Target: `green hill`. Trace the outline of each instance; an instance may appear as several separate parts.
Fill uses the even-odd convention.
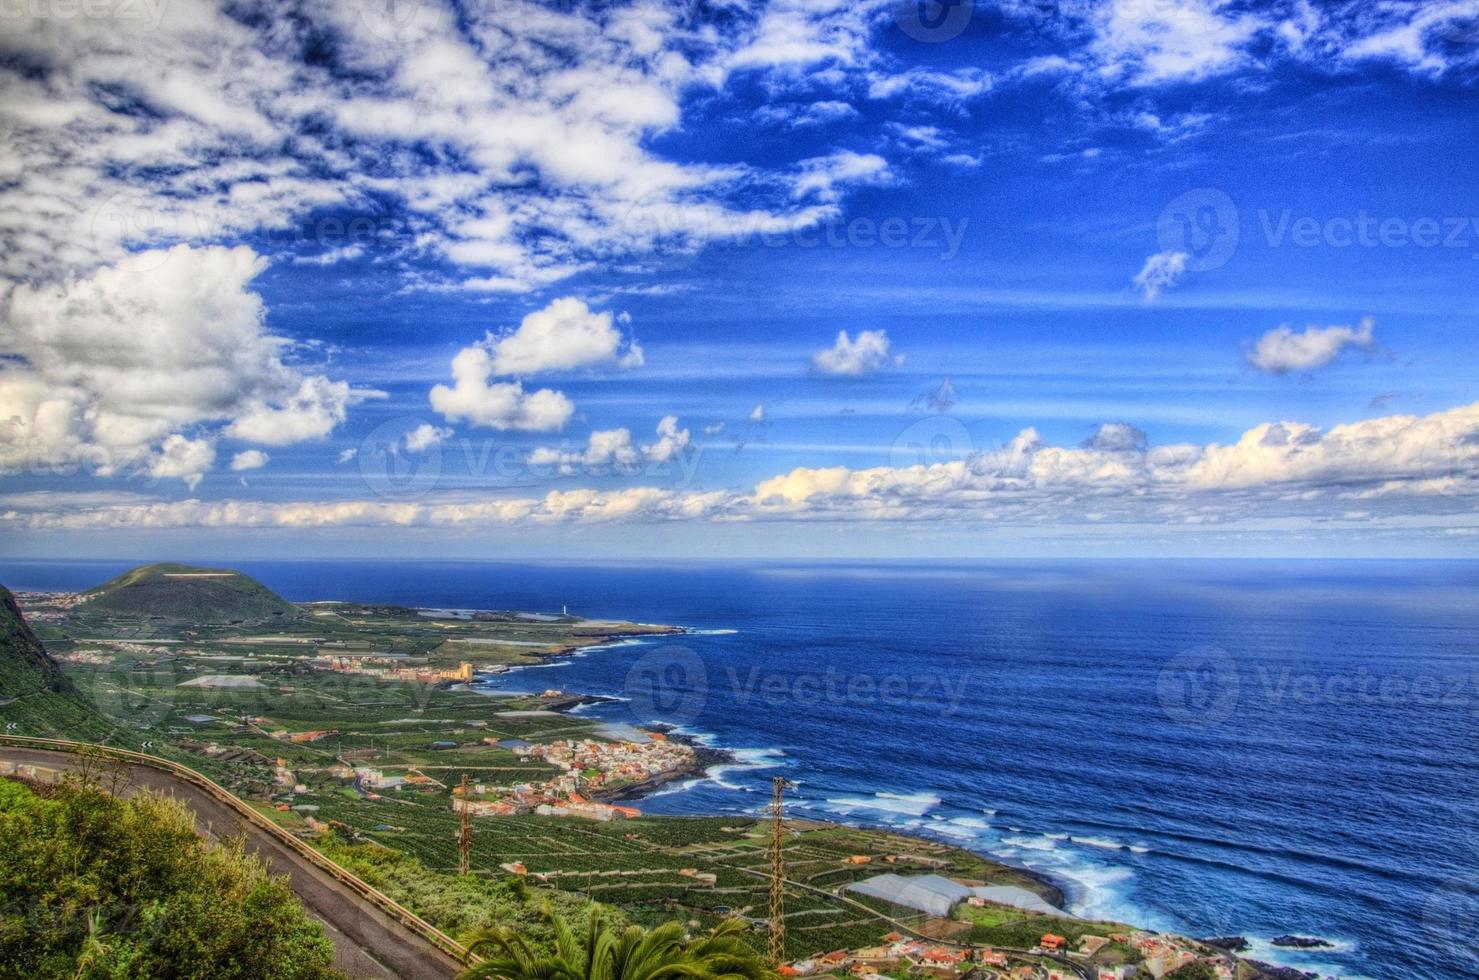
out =
[[[11,593],[0,586],[0,723],[15,724],[14,735],[48,736],[84,739],[107,730],[108,726],[92,704],[61,671],[56,662],[49,656],[24,619]]]
[[[101,614],[205,624],[233,624],[256,625],[293,621],[301,615],[300,610],[254,579],[234,570],[204,568],[178,564],[152,564],[133,569],[85,593],[88,601],[78,610],[86,614]]]

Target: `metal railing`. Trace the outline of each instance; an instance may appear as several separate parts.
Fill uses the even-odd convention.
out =
[[[167,759],[116,747],[58,739],[27,737],[0,733],[0,745],[76,753],[84,749],[105,757],[162,770],[202,790],[234,811],[258,829],[330,876],[347,889],[374,905],[390,917],[460,963],[469,963],[478,961],[466,947],[298,838],[198,771]]]

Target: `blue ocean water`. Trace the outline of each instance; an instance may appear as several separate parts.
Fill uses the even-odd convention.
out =
[[[612,645],[554,665],[505,674],[494,685],[513,690],[563,689],[614,696],[587,714],[614,724],[668,720],[741,760],[643,802],[649,813],[758,812],[777,773],[794,781],[793,812],[930,834],[1044,872],[1065,886],[1073,911],[1197,935],[1246,935],[1262,958],[1341,977],[1442,978],[1479,976],[1479,562],[1181,562],[816,565],[245,562],[233,563],[293,599],[352,598],[431,606],[559,611],[686,625],[691,635]],[[14,588],[77,588],[97,583],[131,563],[50,563],[0,562],[0,580]],[[1305,953],[1269,947],[1268,940],[1285,933],[1320,936],[1336,947]]]

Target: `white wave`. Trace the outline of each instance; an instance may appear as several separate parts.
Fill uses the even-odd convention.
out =
[[[732,755],[746,768],[772,768],[784,764],[785,752],[777,748],[742,748],[730,750]]]
[[[1063,841],[1068,840],[1070,836],[1066,833],[1051,833],[1043,835],[1055,841]]]
[[[1073,836],[1069,838],[1073,843],[1104,850],[1122,850],[1125,846],[1119,842],[1107,838],[1097,837],[1083,837]]]
[[[985,830],[990,829],[991,825],[989,822],[981,818],[971,817],[958,817],[950,820],[951,825],[978,830]]]
[[[1145,854],[1151,852],[1151,847],[1144,845],[1129,845],[1128,850],[1137,854]]]
[[[1357,946],[1351,941],[1321,936],[1333,945],[1329,948],[1303,950],[1276,946],[1264,938],[1248,936],[1249,948],[1243,956],[1277,965],[1315,973],[1321,976],[1338,977],[1342,980],[1373,980],[1366,976],[1343,972],[1344,968],[1335,963],[1322,962],[1320,958],[1327,955],[1351,953]]]
[[[711,636],[726,635],[733,635],[739,633],[739,630],[730,628],[716,628],[712,629],[694,629],[685,631],[685,635]]]
[[[849,797],[829,798],[826,802],[827,809],[846,814],[862,809],[922,818],[930,809],[942,803],[938,795],[927,792],[908,794],[885,792],[877,792],[871,797]]]
[[[1018,848],[1037,851],[1056,851],[1056,841],[1045,835],[1041,835],[1036,837],[1014,836],[1003,837],[1001,842],[1006,845]]]
[[[959,840],[975,840],[978,836],[978,831],[970,827],[958,825],[954,820],[931,825],[931,831]]]

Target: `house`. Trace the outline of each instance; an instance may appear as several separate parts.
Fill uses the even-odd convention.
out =
[[[1057,951],[1062,950],[1065,946],[1067,941],[1065,937],[1049,933],[1042,936],[1039,944],[1039,948],[1051,951]]]
[[[871,863],[872,858],[867,855],[855,854],[845,858],[845,863],[856,865],[865,865]]]
[[[988,947],[977,951],[977,960],[983,965],[1005,968],[1008,964],[1008,959],[1006,954],[994,950]]]

